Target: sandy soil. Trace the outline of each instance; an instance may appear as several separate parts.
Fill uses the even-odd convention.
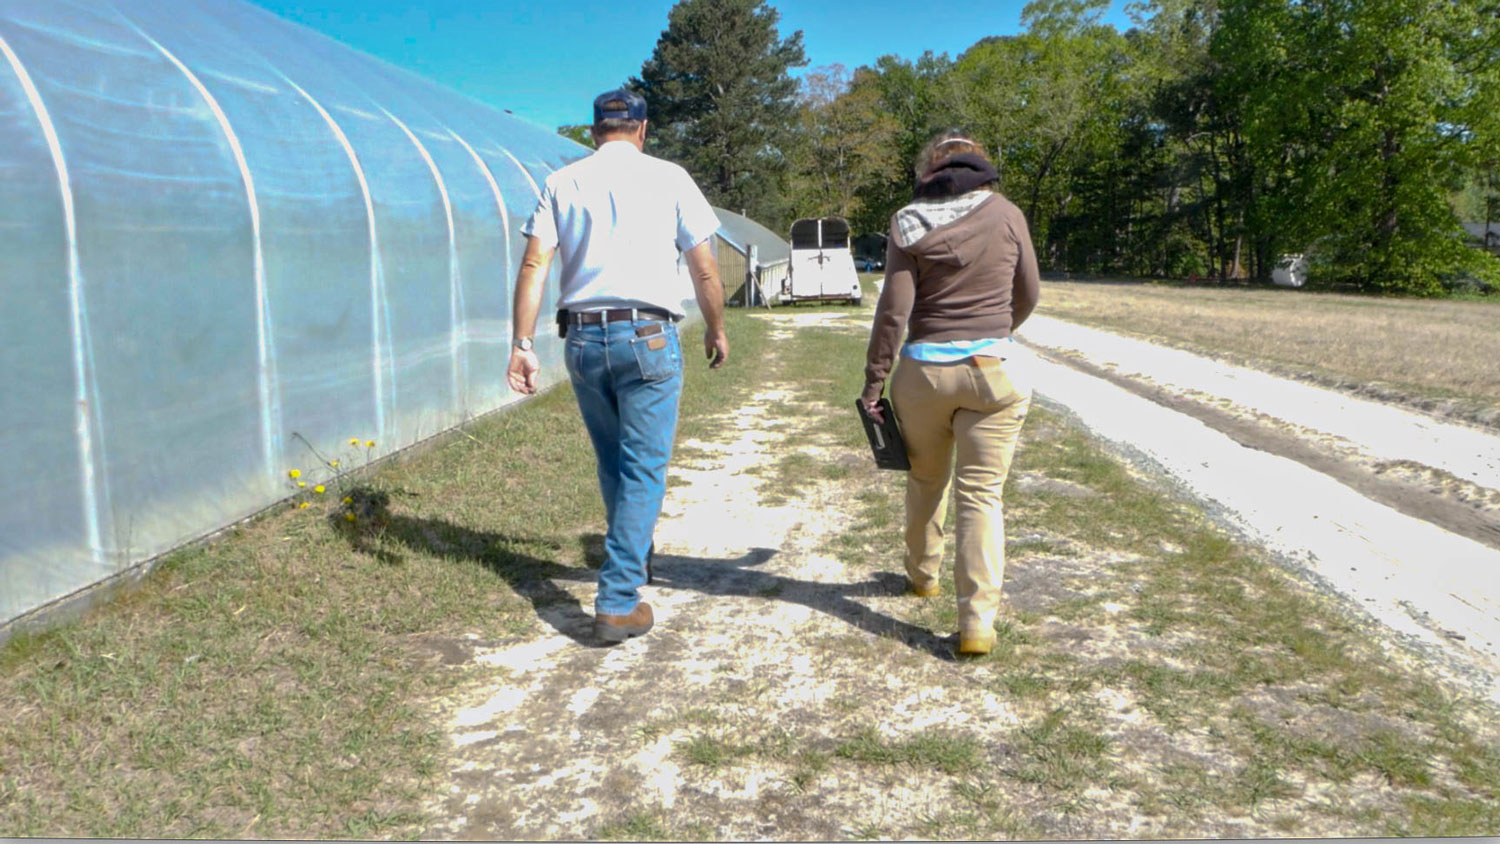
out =
[[[1500,434],[1432,416],[1046,317],[1033,317],[1017,336],[1037,354],[1037,391],[1074,411],[1085,425],[1180,484],[1239,532],[1274,549],[1288,563],[1358,604],[1478,691],[1500,700],[1500,453]]]
[[[424,837],[510,840],[587,838],[637,815],[670,819],[673,836],[738,840],[809,840],[929,837],[930,823],[959,834],[942,810],[955,806],[953,778],[938,771],[856,764],[828,758],[829,742],[871,728],[883,740],[896,742],[934,728],[979,736],[999,755],[984,762],[995,769],[1018,764],[1022,748],[997,739],[1040,717],[1025,702],[998,693],[989,667],[956,664],[947,638],[899,620],[904,578],[890,564],[855,569],[828,555],[829,542],[854,519],[854,497],[836,482],[816,479],[783,507],[760,502],[758,471],[776,465],[779,440],[818,417],[769,417],[765,409],[789,396],[770,388],[720,418],[712,441],[679,444],[694,460],[677,459],[657,535],[656,584],[645,590],[658,622],[651,634],[608,649],[591,640],[592,570],[582,567],[538,586],[544,633],[508,641],[455,640],[444,644],[445,660],[469,675],[462,691],[436,704],[454,747],[443,788],[425,808],[436,821]],[[1361,776],[1347,783],[1298,782],[1296,799],[1268,799],[1252,814],[1191,819],[1140,812],[1127,791],[1091,788],[1076,812],[1058,812],[1051,797],[1024,783],[984,797],[1027,838],[1279,837],[1276,817],[1301,816],[1298,836],[1349,835],[1348,823],[1307,810],[1308,802],[1367,809],[1371,816],[1398,810],[1393,791]],[[1281,517],[1205,485],[1169,460],[1156,460],[1150,435],[1099,424],[1099,413],[1130,419],[1138,401],[1221,438],[1212,445],[1313,469],[1263,451],[1244,448],[1196,420],[1093,376],[1039,357],[1028,362],[1039,391],[1112,439],[1139,437],[1133,457],[1207,498],[1237,528]],[[1237,761],[1215,751],[1206,730],[1163,734],[1126,691],[1105,688],[1094,701],[1105,736],[1136,748],[1119,772],[1152,783],[1170,764],[1189,763],[1229,782]],[[1132,562],[1108,549],[1071,548],[1066,555],[1008,563],[1005,602],[1012,608],[1037,611],[1089,594],[1102,571]],[[1087,629],[1048,622],[1039,632],[1091,665],[1168,654],[1180,641],[1148,634],[1124,603],[1105,605],[1109,617]],[[1296,701],[1295,690],[1267,689],[1264,709],[1297,730],[1373,730],[1338,712],[1334,724]],[[789,312],[769,314],[783,336],[815,322],[863,333],[867,324],[841,314]],[[696,741],[701,749],[755,747],[757,754],[720,765],[694,764],[687,755]],[[1177,450],[1211,470],[1222,465],[1166,423],[1144,425],[1175,439]],[[1261,417],[1184,393],[1172,399],[1208,407],[1241,425],[1260,424]],[[1097,495],[1054,478],[1017,476],[1014,488]],[[1481,665],[1455,640],[1438,635],[1457,666]],[[1307,531],[1292,544],[1319,547],[1323,539]],[[1133,388],[1169,391],[1164,383],[1134,379]],[[1067,536],[1015,537],[1068,546]],[[1294,558],[1317,578],[1317,560]],[[808,751],[821,752],[825,761],[809,768]],[[1005,827],[984,826],[984,836],[1008,834]]]
[[[1426,520],[1442,519],[1448,503],[1476,513],[1483,528],[1473,537],[1500,548],[1500,434],[1490,429],[1470,426],[1411,410],[1229,364],[1108,332],[1038,316],[1025,326],[1024,339],[1119,385],[1186,413],[1213,414],[1215,428],[1244,430],[1243,437],[1262,436],[1266,450],[1276,450],[1272,440],[1304,442],[1308,447],[1300,462],[1321,460],[1322,472],[1337,471],[1340,464],[1360,468],[1361,474],[1419,490],[1424,495],[1411,503]]]
[[[449,797],[433,809],[449,821],[428,831],[429,836],[465,838],[575,838],[637,806],[671,810],[693,803],[692,815],[708,819],[716,837],[746,839],[793,834],[839,839],[848,833],[816,819],[767,814],[760,804],[779,789],[780,774],[701,778],[672,753],[680,729],[711,707],[715,720],[794,724],[804,708],[866,684],[868,666],[842,665],[838,648],[805,648],[806,641],[838,641],[855,629],[885,633],[895,623],[878,612],[880,601],[899,600],[904,582],[898,575],[851,583],[844,565],[817,550],[850,519],[848,498],[826,483],[786,506],[768,507],[760,503],[754,467],[775,465],[775,444],[788,433],[786,420],[768,420],[765,409],[788,397],[782,390],[766,390],[725,416],[716,442],[684,441],[680,450],[711,452],[714,458],[694,463],[676,460],[657,536],[656,583],[644,591],[656,614],[656,627],[649,635],[609,649],[592,642],[593,571],[579,568],[576,580],[561,584],[573,596],[545,616],[555,632],[517,645],[472,643],[471,660],[498,672],[447,706],[446,716],[460,756]],[[799,327],[839,318],[839,314],[791,313],[779,320],[783,340]],[[991,696],[977,708],[1003,715],[1003,706]],[[641,735],[641,727],[661,723],[660,736]],[[927,634],[933,652],[945,646]]]

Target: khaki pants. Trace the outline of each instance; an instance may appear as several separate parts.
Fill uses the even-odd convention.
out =
[[[911,463],[906,492],[906,570],[912,582],[918,589],[932,585],[939,575],[943,549],[943,526],[951,476],[956,513],[956,586],[961,634],[990,637],[1000,599],[1004,564],[1004,533],[1002,491],[1031,398],[1031,387],[1014,384],[1006,361],[991,357],[978,357],[952,364],[930,364],[901,357],[891,381],[890,393]]]

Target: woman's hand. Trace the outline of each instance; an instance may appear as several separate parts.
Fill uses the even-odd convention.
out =
[[[869,415],[878,423],[884,424],[884,413],[878,403],[883,385],[872,385],[866,387],[859,400]]]

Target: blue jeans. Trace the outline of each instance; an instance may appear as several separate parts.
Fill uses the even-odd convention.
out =
[[[682,382],[683,358],[677,329],[671,322],[645,319],[569,327],[564,357],[580,410],[597,456],[599,482],[606,509],[607,527],[595,605],[595,613],[628,614],[640,601],[638,590],[646,581],[646,560],[665,492],[666,473],[675,435]],[[635,329],[659,325],[660,333],[637,337]]]

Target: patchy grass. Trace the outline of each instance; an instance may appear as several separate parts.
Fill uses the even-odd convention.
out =
[[[935,731],[926,731],[902,740],[885,739],[873,730],[864,730],[853,737],[838,744],[833,751],[837,757],[861,763],[894,766],[904,765],[921,768],[931,768],[953,776],[977,769],[983,756],[983,745],[971,736]]]
[[[987,837],[1001,830],[997,807],[1026,793],[1028,810],[1006,819],[1007,829],[1050,830],[1045,812],[1077,817],[1107,792],[1124,799],[1156,828],[1194,834],[1219,819],[1256,813],[1277,831],[1335,829],[1364,834],[1493,834],[1500,795],[1495,731],[1471,734],[1485,709],[1396,664],[1336,603],[1295,582],[1254,549],[1239,545],[1210,524],[1199,509],[1132,470],[1043,404],[1036,404],[1024,430],[1012,474],[1067,481],[1097,495],[1007,489],[1008,583],[993,652],[964,665],[1022,716],[1020,727],[979,737],[964,759],[1002,759],[998,766],[929,766],[973,795],[1008,795],[998,803],[946,807],[905,832],[882,827],[888,836]],[[902,571],[903,476],[874,470],[849,405],[859,390],[865,337],[828,329],[787,354],[799,402],[821,402],[830,422],[818,431],[819,466],[856,454],[843,481],[852,494],[856,516],[851,529],[826,541],[826,549],[856,572]],[[957,629],[949,549],[939,599],[907,599],[889,609],[902,621],[943,634]],[[837,744],[833,762],[910,766],[914,747],[864,731]],[[1313,786],[1357,792],[1371,778],[1386,787],[1385,814],[1347,817],[1312,797]],[[783,457],[780,483],[811,483],[809,457]],[[1192,747],[1191,761],[1171,750]]]
[[[590,837],[595,840],[645,841],[668,840],[682,840],[672,834],[664,820],[653,812],[641,811],[633,813],[618,821],[604,824]]]
[[[682,756],[689,763],[711,768],[716,768],[732,760],[753,754],[753,748],[745,745],[734,745],[710,736],[697,736],[686,743],[681,749]]]
[[[1459,416],[1500,426],[1500,341],[1500,301],[1451,301],[1384,298],[1278,289],[1208,288],[1146,283],[1044,282],[1039,313],[1163,342],[1208,355],[1429,408],[1440,407]]]
[[[726,329],[730,338],[730,360],[722,370],[708,371],[703,350],[701,322],[682,329],[682,344],[686,360],[684,390],[681,402],[678,441],[710,438],[719,414],[743,403],[765,378],[763,369],[770,347],[770,327],[763,321],[752,317],[753,311],[730,309],[726,311]]]
[[[435,656],[433,645],[458,648],[465,634],[486,640],[538,634],[537,607],[569,598],[559,590],[527,588],[586,564],[589,539],[603,528],[592,453],[570,392],[565,386],[467,426],[464,435],[378,467],[355,493],[369,518],[350,528],[339,504],[281,510],[235,529],[219,541],[173,554],[136,588],[81,620],[40,634],[16,636],[0,653],[0,831],[12,836],[372,838],[420,835],[425,820],[418,811],[424,792],[446,767],[446,742],[422,704],[452,688],[458,677]],[[768,331],[763,323],[730,312],[731,363],[711,373],[701,359],[701,326],[683,330],[688,365],[681,414],[683,436],[712,433],[708,417],[742,400],[756,381]],[[627,823],[625,838],[650,837]]]
[[[1100,732],[1100,726],[1095,719],[1081,718],[1063,707],[1051,711],[1033,725],[1017,730],[1016,760],[1006,772],[1019,782],[1033,784],[1048,790],[1077,794],[1093,786],[1117,787],[1120,783],[1113,776],[1113,765],[1105,756],[1110,747],[1111,741]]]
[[[860,330],[812,329],[773,347],[765,317],[731,312],[731,368],[710,374],[691,353],[683,435],[722,440],[722,416],[768,384],[791,389],[809,427],[761,477],[763,495],[792,495],[807,482],[845,488],[856,517],[825,549],[846,563],[852,589],[837,598],[851,617],[886,616],[907,634],[842,627],[797,654],[851,671],[822,703],[804,697],[779,719],[774,672],[746,672],[737,655],[724,655],[715,677],[745,674],[636,727],[635,743],[668,742],[686,780],[726,779],[750,767],[771,768],[762,798],[785,818],[813,815],[856,837],[1084,839],[1140,827],[1142,837],[1493,835],[1500,827],[1500,749],[1492,712],[1394,661],[1358,622],[1209,525],[1201,511],[1134,473],[1040,403],[1026,423],[1014,473],[1075,483],[1098,495],[1007,491],[1008,579],[993,652],[962,664],[914,640],[956,625],[950,558],[939,599],[904,598],[881,586],[901,571],[902,475],[874,470],[854,411],[865,339]],[[12,835],[377,838],[422,836],[421,797],[450,761],[423,705],[456,682],[429,645],[537,635],[537,608],[574,598],[544,581],[585,570],[602,520],[589,446],[565,390],[469,427],[468,436],[377,470],[383,520],[351,532],[328,513],[282,512],[246,526],[220,543],[179,554],[138,590],[80,623],[9,643],[0,660],[0,830]],[[670,814],[630,801],[579,834],[610,841],[714,838],[728,803],[695,793]],[[958,710],[938,727],[907,728],[883,691],[886,677],[962,701],[987,700],[995,717]],[[898,806],[838,801],[897,783],[937,798]],[[766,587],[756,600],[806,600],[807,588]]]
[[[798,311],[844,315],[849,319],[835,322],[840,328],[796,328],[795,342],[780,341],[773,356],[766,358],[765,383],[792,391],[794,398],[777,403],[773,411],[778,419],[789,420],[776,463],[752,473],[763,478],[759,487],[762,504],[777,507],[793,500],[813,484],[822,481],[841,481],[851,477],[860,461],[857,455],[830,459],[829,450],[862,447],[866,439],[852,405],[863,388],[862,362],[850,357],[854,338],[864,338],[873,310],[875,297],[868,292],[859,308],[839,304],[799,305],[782,313]],[[877,276],[864,279],[868,289]],[[863,356],[863,339],[856,355]],[[757,321],[769,325],[763,317]]]

